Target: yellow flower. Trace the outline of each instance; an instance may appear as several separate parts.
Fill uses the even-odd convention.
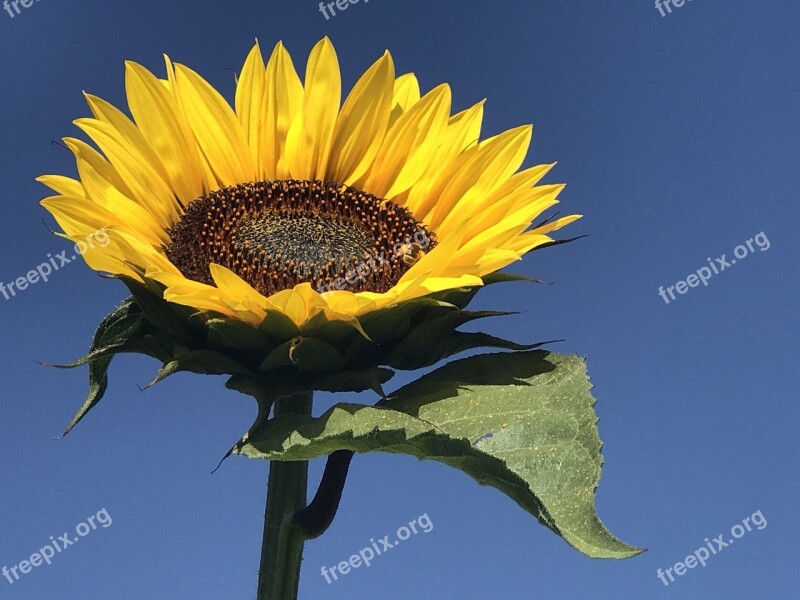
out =
[[[77,241],[102,228],[110,238],[108,245],[88,249],[83,258],[93,269],[162,285],[165,300],[203,311],[213,311],[257,326],[271,310],[283,313],[300,326],[321,312],[329,320],[350,320],[381,308],[440,291],[482,285],[482,278],[519,259],[526,252],[553,241],[547,234],[579,218],[576,214],[531,229],[533,220],[556,203],[562,185],[536,185],[553,165],[540,165],[518,172],[528,150],[533,128],[525,125],[480,141],[483,102],[451,117],[451,89],[444,83],[422,96],[414,74],[397,75],[388,51],[362,75],[342,105],[339,61],[327,37],[312,49],[302,83],[287,51],[279,42],[265,66],[257,43],[246,60],[237,83],[234,108],[195,71],[166,59],[167,79],[159,79],[137,63],[126,64],[126,93],[132,118],[96,96],[86,95],[93,117],[74,121],[100,151],[75,137],[63,140],[76,157],[79,179],[50,174],[37,179],[59,194],[42,200],[68,238]]]

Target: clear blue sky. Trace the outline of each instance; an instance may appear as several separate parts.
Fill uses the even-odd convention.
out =
[[[389,454],[356,457],[340,513],[327,535],[307,545],[301,599],[406,598],[755,598],[789,598],[797,595],[797,351],[799,139],[798,4],[790,1],[692,0],[663,18],[650,0],[605,2],[370,0],[326,20],[313,0],[40,1],[13,18],[0,11],[0,99],[1,280],[8,283],[66,247],[44,227],[38,201],[46,191],[32,179],[43,172],[73,173],[74,162],[49,140],[78,133],[70,121],[87,114],[81,89],[123,103],[123,61],[130,58],[162,72],[161,52],[194,67],[231,98],[233,75],[257,36],[266,49],[282,38],[301,66],[312,44],[327,34],[336,45],[347,85],[387,47],[402,71],[415,70],[425,89],[449,80],[459,109],[488,96],[485,129],[490,134],[529,121],[536,125],[529,163],[560,161],[549,181],[566,181],[562,209],[587,215],[569,231],[591,237],[533,255],[512,270],[558,282],[552,286],[505,285],[479,295],[478,306],[525,312],[487,324],[490,332],[526,342],[565,337],[557,349],[588,357],[607,460],[598,496],[599,515],[615,534],[650,551],[628,562],[591,561],[573,550],[499,493],[439,464]],[[47,370],[35,361],[65,361],[84,353],[96,322],[123,298],[123,289],[76,263],[0,305],[0,462],[0,566],[12,566],[104,507],[113,520],[13,585],[0,578],[0,597],[18,600],[184,598],[211,600],[254,597],[267,465],[236,457],[211,476],[218,459],[251,423],[256,408],[250,399],[224,390],[222,379],[181,374],[142,394],[157,365],[147,358],[123,357],[112,369],[109,397],[66,440],[54,441],[84,396],[86,372]],[[337,563],[425,512],[435,528],[329,585],[319,569]],[[767,523],[665,588],[656,575],[760,509]],[[666,304],[657,291],[686,277],[762,231],[771,244]]]

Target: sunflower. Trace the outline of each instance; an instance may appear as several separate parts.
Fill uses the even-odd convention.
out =
[[[302,82],[285,47],[279,42],[266,65],[256,42],[238,76],[233,107],[198,73],[165,57],[167,79],[160,79],[138,63],[126,62],[125,83],[130,117],[100,97],[85,95],[93,116],[73,122],[97,147],[70,136],[63,140],[76,157],[78,179],[48,174],[37,179],[58,193],[41,201],[70,240],[77,241],[102,228],[111,241],[82,255],[91,268],[143,283],[157,283],[167,301],[203,312],[215,313],[256,326],[273,314],[284,314],[299,327],[321,313],[328,320],[353,320],[373,311],[438,292],[481,286],[484,278],[536,248],[553,243],[548,234],[579,218],[576,214],[530,227],[541,213],[555,204],[563,185],[536,185],[554,165],[540,165],[519,171],[531,141],[532,126],[526,125],[480,140],[483,101],[451,117],[451,88],[443,83],[422,96],[414,74],[396,75],[392,56],[387,52],[362,75],[341,105],[341,76],[333,44],[325,37],[311,51]]]
[[[180,371],[226,376],[226,387],[254,397],[259,408],[252,426],[227,453],[271,460],[258,598],[297,598],[303,543],[323,533],[336,513],[353,451],[402,452],[447,463],[504,492],[581,551],[598,556],[630,556],[639,551],[612,537],[593,512],[601,458],[588,382],[579,359],[528,351],[543,344],[523,345],[481,332],[458,330],[466,322],[509,313],[465,310],[475,293],[487,284],[526,278],[497,272],[532,250],[557,243],[548,235],[580,217],[536,219],[556,203],[563,185],[538,185],[554,164],[520,169],[531,141],[532,126],[521,126],[481,140],[483,101],[451,116],[451,88],[443,83],[422,96],[414,74],[396,75],[392,57],[387,51],[359,79],[342,104],[339,62],[327,37],[312,48],[302,82],[281,42],[266,63],[256,42],[238,76],[233,107],[196,72],[165,57],[167,78],[160,79],[139,64],[127,62],[125,82],[130,116],[100,98],[86,94],[93,117],[74,121],[95,145],[70,136],[63,140],[76,157],[78,179],[49,174],[38,179],[58,194],[42,201],[69,240],[80,243],[103,230],[105,245],[82,245],[88,266],[122,280],[132,295],[100,322],[87,355],[63,367],[89,365],[89,394],[65,431],[65,436],[107,393],[109,364],[117,354],[140,352],[162,363],[152,385]],[[387,395],[382,388],[398,370],[416,371],[477,347],[515,351],[455,361]],[[363,392],[369,389],[383,397],[377,405],[338,404],[317,419],[312,416],[314,392]],[[565,425],[583,423],[579,461],[565,471],[553,457],[574,454],[563,434]],[[317,495],[307,504],[308,459],[329,455]]]

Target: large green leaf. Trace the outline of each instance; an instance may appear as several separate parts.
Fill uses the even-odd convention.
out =
[[[580,551],[591,557],[626,558],[642,552],[614,537],[597,518],[594,503],[602,465],[601,447],[585,364],[581,358],[534,351],[475,356],[455,361],[407,385],[374,407],[340,403],[318,418],[288,416],[270,420],[235,451],[240,455],[273,460],[307,460],[344,449],[360,452],[379,451],[410,454],[421,459],[437,460],[463,471],[481,483],[499,489]]]

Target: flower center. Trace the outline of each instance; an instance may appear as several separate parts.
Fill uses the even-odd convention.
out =
[[[230,269],[262,294],[267,296],[307,281],[320,292],[336,290],[385,292],[395,285],[421,255],[436,245],[434,236],[403,207],[347,186],[317,181],[284,180],[241,184],[216,191],[191,203],[176,225],[169,230],[171,241],[165,249],[168,258],[189,279],[213,285],[209,265],[215,263]]]

